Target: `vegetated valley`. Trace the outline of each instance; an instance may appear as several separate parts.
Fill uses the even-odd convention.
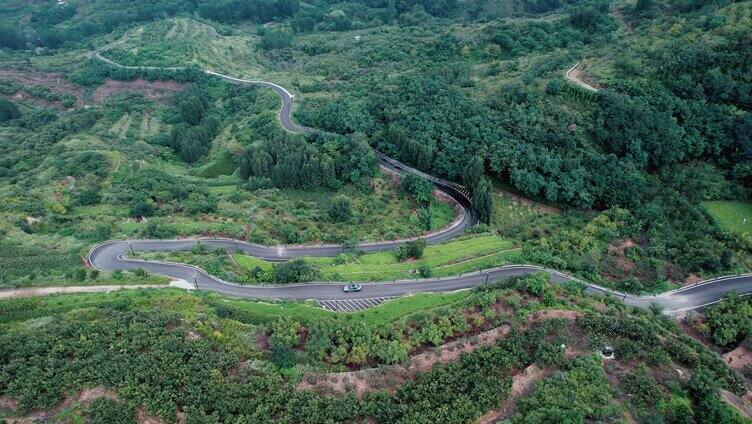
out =
[[[643,423],[749,423],[752,417],[752,303],[747,275],[752,268],[752,2],[724,0],[262,0],[38,0],[0,0],[0,417],[9,422],[117,423],[281,422],[480,423],[638,422]],[[106,264],[139,260],[192,266],[239,290],[281,290],[275,294],[227,296],[147,267],[94,266],[90,249],[112,240],[181,239],[205,238],[186,250],[129,250]],[[487,278],[474,288],[380,295],[406,280],[430,283],[459,280],[474,272]],[[237,247],[243,242],[284,253],[306,245],[309,253],[284,261]],[[490,270],[523,264],[538,268],[491,280]],[[644,309],[625,305],[632,296],[657,295]],[[206,246],[214,238],[235,239],[234,250]],[[686,302],[685,309],[661,310],[667,298]],[[362,282],[364,291],[345,294],[338,285]],[[596,298],[589,284],[619,292]],[[725,276],[709,282],[699,295],[692,284]],[[297,289],[310,295],[282,301]]]

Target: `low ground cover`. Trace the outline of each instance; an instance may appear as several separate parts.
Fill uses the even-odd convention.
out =
[[[702,204],[708,212],[722,228],[730,233],[737,235],[751,242],[752,242],[752,202],[736,201],[709,201]]]

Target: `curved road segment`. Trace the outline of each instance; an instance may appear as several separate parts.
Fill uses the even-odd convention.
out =
[[[591,85],[586,83],[579,78],[579,74],[575,72],[580,64],[580,62],[578,62],[565,73],[566,78],[570,81],[590,92],[597,93],[599,90]]]
[[[237,297],[303,300],[312,299],[321,300],[363,299],[398,296],[418,292],[443,292],[470,288],[491,281],[543,271],[549,272],[553,283],[579,282],[585,285],[587,293],[604,296],[613,296],[630,305],[646,308],[656,303],[668,314],[678,314],[718,302],[726,292],[752,293],[752,274],[723,277],[653,296],[636,296],[618,292],[578,280],[573,276],[531,265],[514,265],[454,277],[365,283],[361,292],[344,294],[341,283],[314,283],[280,286],[245,286],[226,282],[194,266],[175,263],[126,259],[125,255],[139,251],[166,251],[189,250],[199,242],[208,247],[240,251],[252,256],[273,261],[282,261],[305,256],[335,256],[345,251],[344,247],[337,245],[287,246],[265,246],[232,239],[205,238],[172,240],[113,240],[95,246],[89,251],[88,260],[93,267],[103,270],[132,270],[140,268],[150,272],[194,283],[201,289]],[[432,181],[438,189],[453,199],[459,211],[459,218],[449,226],[425,237],[428,243],[439,243],[453,238],[477,222],[467,190],[460,185],[422,173],[376,151],[382,166],[393,172],[418,174]],[[317,131],[295,124],[291,118],[292,94],[282,86],[271,82],[240,79],[205,69],[206,74],[216,76],[232,83],[257,85],[270,88],[280,95],[282,103],[279,115],[282,126],[290,132],[312,133]],[[120,40],[89,53],[90,58],[100,60],[114,66],[139,70],[182,69],[126,66],[101,56],[101,53],[121,43],[127,35],[127,31]],[[357,248],[369,252],[395,248],[406,240],[359,244]],[[213,27],[203,24],[211,36],[218,35]]]

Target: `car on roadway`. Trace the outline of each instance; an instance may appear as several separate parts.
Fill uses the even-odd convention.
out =
[[[352,283],[346,285],[342,287],[343,292],[358,292],[362,290],[362,286],[359,284]]]

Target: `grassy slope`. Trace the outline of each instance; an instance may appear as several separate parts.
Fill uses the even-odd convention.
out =
[[[324,317],[336,319],[344,324],[354,321],[363,322],[370,326],[377,326],[387,324],[398,319],[403,316],[417,311],[428,310],[458,302],[467,297],[470,292],[466,291],[448,293],[427,293],[417,294],[388,301],[377,306],[363,311],[347,313],[340,312],[336,313],[324,310],[307,304],[296,302],[267,303],[236,300],[223,300],[231,305],[254,315],[258,322],[266,322],[271,321],[281,316],[289,317],[309,323]]]
[[[170,289],[154,290],[139,289],[104,293],[86,293],[0,300],[0,323],[39,318],[53,314],[65,313],[73,310],[108,305],[126,304],[134,308],[150,308],[157,307],[189,317],[195,314],[197,305],[203,303],[202,298],[220,305],[224,304],[245,312],[253,323],[267,323],[282,317],[287,317],[307,323],[311,323],[324,318],[335,319],[345,323],[355,320],[373,326],[385,325],[413,312],[431,309],[452,304],[460,301],[469,295],[470,291],[461,291],[449,293],[423,293],[392,300],[364,311],[349,313],[334,313],[304,302],[282,302],[243,300],[228,298],[206,293],[195,296],[182,290]]]
[[[178,66],[195,67],[250,77],[257,77],[262,74],[255,51],[256,38],[247,36],[226,36],[214,37],[210,35],[205,27],[197,22],[183,18],[175,18],[148,24],[137,28],[128,33],[123,42],[106,53],[107,56],[126,65],[165,66]]]
[[[728,232],[735,234],[752,241],[752,202],[734,201],[709,201],[702,204],[708,212],[716,221],[718,225]]]
[[[510,241],[494,236],[481,236],[452,241],[443,244],[427,246],[421,259],[399,262],[391,251],[378,252],[355,257],[344,256],[336,258],[308,258],[309,261],[318,266],[321,273],[321,279],[325,281],[385,281],[399,279],[416,278],[418,268],[422,265],[426,265],[432,270],[432,276],[448,276],[500,266],[521,261],[520,253]],[[249,271],[257,266],[263,269],[270,269],[271,263],[237,253],[234,258],[240,266]]]
[[[381,252],[361,256],[352,262],[339,264],[336,258],[311,258],[312,262],[318,265],[324,278],[328,280],[359,281],[380,281],[405,278],[414,278],[417,274],[418,266],[427,265],[432,271],[433,276],[455,275],[474,270],[484,269],[509,263],[519,257],[511,242],[495,236],[483,236],[485,237],[470,238],[426,247],[423,257],[416,261],[409,261],[399,262],[392,252]]]
[[[144,25],[136,28],[126,36],[123,43],[103,54],[107,57],[126,65],[167,66],[180,66],[207,69],[244,79],[264,79],[276,82],[288,87],[299,84],[310,84],[321,80],[303,72],[299,73],[275,67],[258,47],[258,37],[247,31],[232,30],[233,35],[225,35],[223,30],[218,37],[210,36],[205,27],[195,21],[183,18],[173,18]]]

